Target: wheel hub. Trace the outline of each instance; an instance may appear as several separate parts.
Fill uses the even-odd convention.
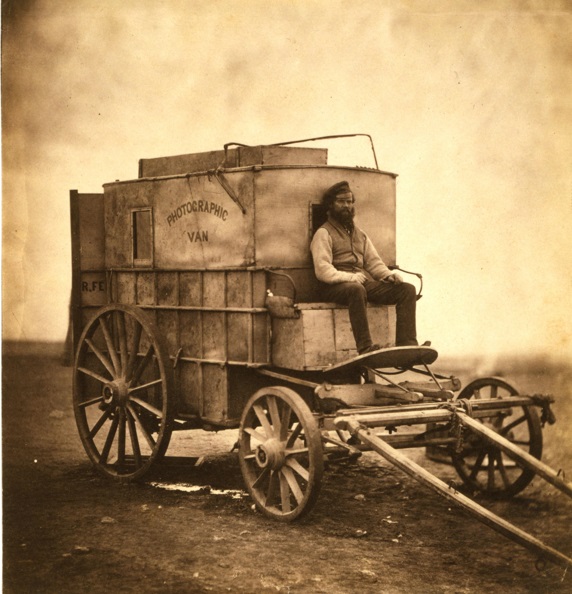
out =
[[[129,398],[128,386],[124,380],[118,379],[104,385],[102,391],[103,401],[105,405],[125,406]]]
[[[257,463],[260,468],[269,468],[273,470],[278,470],[284,465],[285,459],[284,446],[278,439],[270,439],[265,442],[257,446],[255,450],[255,458]]]

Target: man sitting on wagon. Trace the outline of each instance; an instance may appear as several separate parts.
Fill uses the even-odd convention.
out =
[[[311,249],[316,277],[320,282],[321,295],[324,300],[348,305],[350,322],[359,355],[381,349],[380,345],[372,343],[367,314],[367,301],[378,304],[396,305],[396,346],[411,346],[418,345],[416,337],[416,291],[414,285],[404,282],[401,276],[386,266],[368,236],[354,224],[355,208],[355,199],[348,182],[342,181],[329,188],[323,196],[322,201],[327,210],[328,220],[316,232],[311,243]]]

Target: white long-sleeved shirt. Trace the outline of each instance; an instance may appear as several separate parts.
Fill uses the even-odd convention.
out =
[[[354,226],[353,231],[349,232],[341,224],[329,217],[327,222],[316,231],[311,243],[311,249],[316,277],[322,282],[330,284],[335,284],[343,282],[357,282],[356,273],[363,272],[374,280],[383,280],[392,274],[379,255],[375,247],[367,235],[360,229]]]

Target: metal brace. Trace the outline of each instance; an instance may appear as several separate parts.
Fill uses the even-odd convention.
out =
[[[240,200],[224,176],[222,168],[207,171],[208,180],[211,181],[211,177],[215,178],[221,186],[231,198],[239,207],[244,215],[247,213],[246,209],[240,201]]]

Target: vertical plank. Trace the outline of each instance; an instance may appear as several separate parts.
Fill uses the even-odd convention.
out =
[[[179,280],[179,297],[180,305],[185,306],[201,306],[201,272],[181,272]]]
[[[81,293],[80,282],[80,237],[79,206],[78,190],[70,190],[70,212],[71,234],[72,264],[72,279],[70,312],[72,336],[72,352],[75,353],[76,351],[84,322],[80,305]]]
[[[228,327],[228,359],[234,361],[249,362],[249,321],[252,317],[252,314],[244,313],[227,313]]]
[[[250,277],[251,277],[253,271],[228,271],[227,276],[227,306],[232,308],[237,307],[251,307],[252,302]]]
[[[136,291],[135,282],[136,280],[134,272],[117,272],[115,275],[115,281],[114,286],[116,293],[116,302],[123,304],[136,304]]]
[[[178,274],[175,272],[162,272],[157,272],[157,303],[160,305],[176,306],[178,303],[178,294],[179,290],[178,283]]]
[[[304,352],[306,361],[306,365],[312,367],[316,366],[327,365],[336,359],[336,349],[334,331],[334,319],[332,310],[310,310],[302,310],[302,317],[304,329]]]
[[[271,352],[272,362],[275,366],[295,369],[304,369],[304,331],[302,318],[296,319],[282,319],[274,318],[271,320],[272,326],[272,350]]]
[[[370,307],[368,313],[373,341],[384,347],[388,347],[395,344],[395,331],[391,332],[390,323],[390,308],[386,306]]]
[[[252,362],[261,363],[269,363],[270,341],[270,325],[268,313],[264,312],[262,313],[251,314],[249,317],[252,322]]]
[[[180,344],[183,349],[183,356],[198,358],[202,358],[201,337],[201,316],[199,311],[182,311],[179,313],[180,339]]]
[[[201,391],[200,364],[186,361],[180,361],[178,367],[180,371],[180,386],[181,386],[179,398],[179,412],[198,415],[201,414]]]
[[[346,308],[336,308],[330,311],[332,311],[334,319],[335,335],[335,343],[336,351],[347,351],[356,349],[356,345],[349,318],[348,309]],[[368,317],[370,321],[373,321],[371,315],[371,310]],[[375,324],[370,324],[370,327],[373,328]]]
[[[202,335],[203,357],[206,359],[225,360],[224,328],[224,312],[202,312]]]
[[[224,422],[228,417],[228,383],[227,378],[228,368],[216,364],[202,363],[204,404],[203,405],[203,416],[215,421]]]
[[[203,274],[203,305],[206,307],[217,307],[221,308],[225,306],[225,277],[224,272],[205,271]]]
[[[264,307],[266,296],[266,271],[254,271],[252,274],[252,307]]]
[[[152,305],[156,303],[155,298],[155,275],[151,272],[137,272],[136,289],[137,305]]]
[[[163,311],[159,310],[156,315],[157,317],[157,324],[161,335],[167,343],[169,355],[174,356],[178,350],[177,335],[177,311]]]

